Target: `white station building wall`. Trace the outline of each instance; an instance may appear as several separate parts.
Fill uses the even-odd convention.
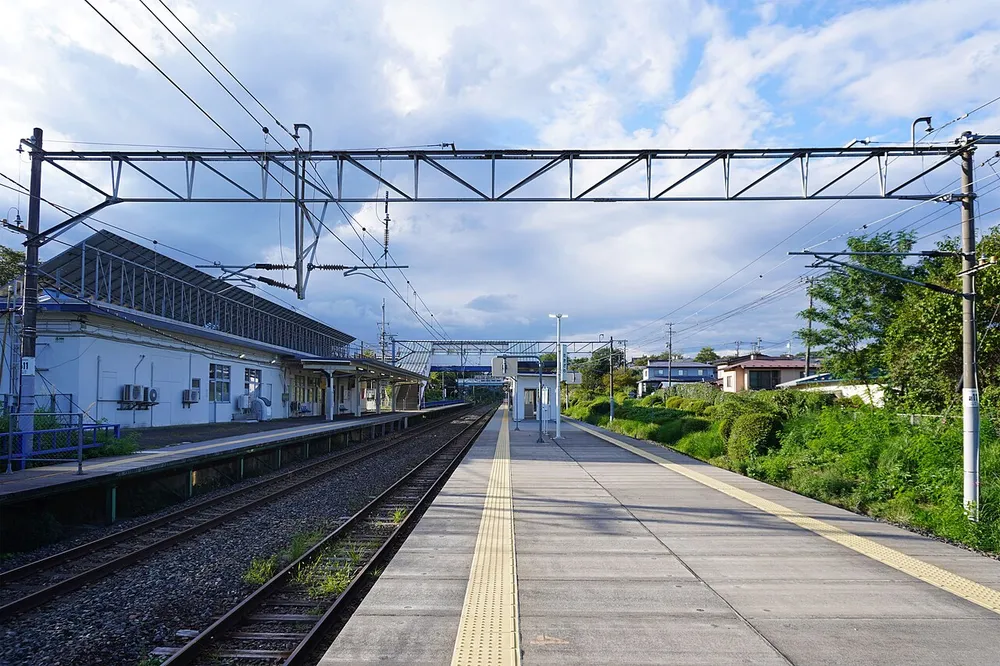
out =
[[[271,418],[322,413],[327,378],[320,373],[284,368],[277,355],[235,343],[229,344],[172,332],[169,338],[128,322],[89,316],[86,322],[77,321],[72,314],[46,313],[39,317],[39,332],[36,356],[36,394],[71,394],[75,410],[81,409],[95,420],[139,427],[232,421],[234,414],[242,414],[238,399],[247,392],[247,369],[259,376],[258,395],[271,400]],[[157,388],[158,402],[147,409],[121,409],[122,390],[125,383]],[[354,383],[344,379],[335,383],[336,404],[343,410],[354,402]],[[198,388],[200,394],[198,402],[186,404],[182,401],[184,389]],[[17,340],[7,340],[9,354]]]

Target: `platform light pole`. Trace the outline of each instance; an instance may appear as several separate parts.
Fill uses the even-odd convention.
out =
[[[561,439],[561,390],[563,378],[563,366],[564,362],[563,351],[561,341],[561,319],[569,316],[558,312],[557,314],[549,314],[549,317],[556,319],[557,327],[557,357],[556,380],[556,398],[555,421],[555,439]]]

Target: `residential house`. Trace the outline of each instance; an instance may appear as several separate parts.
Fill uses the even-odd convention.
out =
[[[722,390],[728,392],[740,392],[749,390],[775,389],[779,384],[801,378],[805,375],[805,360],[789,357],[774,357],[758,354],[749,355],[730,360],[718,367],[718,375]]]
[[[671,362],[664,360],[650,361],[646,367],[642,369],[642,378],[639,383],[638,396],[646,395],[662,387],[684,383],[711,382],[716,381],[716,367],[710,364],[684,360],[675,360]]]

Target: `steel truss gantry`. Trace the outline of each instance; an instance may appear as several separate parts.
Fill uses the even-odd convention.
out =
[[[548,353],[556,353],[558,343],[554,340],[406,340],[392,339],[392,354],[393,364],[410,369],[418,369],[423,370],[429,367],[431,355],[458,356],[463,362],[472,357],[493,356],[528,356],[535,357]],[[562,344],[566,349],[566,354],[588,354],[612,344],[610,340],[563,340]],[[627,348],[627,340],[614,340],[614,346],[623,349]]]

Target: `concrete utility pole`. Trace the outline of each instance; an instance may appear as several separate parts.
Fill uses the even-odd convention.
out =
[[[27,229],[28,234],[26,243],[21,342],[21,365],[18,406],[18,429],[22,431],[32,431],[34,426],[35,365],[37,328],[39,247],[37,238],[40,228],[40,213],[42,150],[43,133],[41,128],[34,128],[32,140]],[[29,456],[33,443],[33,436],[22,439],[22,455]]]
[[[609,388],[610,402],[609,423],[613,422],[614,418],[614,392],[613,373],[614,367],[613,358],[614,354],[613,341],[613,335],[610,336],[609,349],[610,350],[609,357]]]
[[[808,308],[810,313],[807,320],[807,329],[810,334],[812,330],[812,320],[811,311],[814,305],[813,295],[812,291],[813,279],[808,277],[807,281],[808,285],[807,290],[809,298],[809,304]],[[811,343],[808,338],[806,342],[805,359],[805,376],[810,376],[811,356]]]
[[[673,358],[672,343],[672,323],[667,323],[668,333],[668,379],[667,386],[668,392],[672,387],[672,362]]]
[[[975,311],[975,284],[974,273],[976,261],[974,205],[975,200],[973,170],[974,146],[969,146],[961,153],[962,175],[962,254],[963,330],[962,346],[963,354],[963,378],[962,391],[963,413],[963,454],[964,468],[963,503],[971,520],[978,520],[979,508],[979,460],[980,426]],[[966,134],[960,141],[968,142],[970,137]]]

